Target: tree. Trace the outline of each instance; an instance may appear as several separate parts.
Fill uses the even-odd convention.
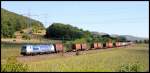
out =
[[[147,41],[145,38],[144,43],[149,43],[149,42],[148,38]]]
[[[138,40],[133,41],[136,43],[138,43]]]
[[[118,41],[123,42],[127,41],[127,40],[124,36],[121,36],[117,37],[117,39]]]
[[[68,38],[68,40],[72,40],[72,38],[75,39],[82,38],[84,35],[84,31],[81,31],[81,29],[79,29],[76,27],[74,27],[68,24],[56,23],[54,23],[46,29],[46,35],[45,35],[47,38],[60,39],[62,40],[63,38],[67,40]]]

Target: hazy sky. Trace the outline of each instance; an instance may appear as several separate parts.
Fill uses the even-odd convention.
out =
[[[70,25],[76,26],[85,30],[93,31],[104,32],[110,34],[130,35],[132,35],[142,37],[149,37],[149,2],[147,1],[112,1],[114,2],[110,1],[19,1],[1,1],[2,7],[8,10],[19,14],[23,14],[25,16],[29,16],[29,13],[31,18],[41,21],[44,25],[46,28],[54,22],[58,22],[68,24],[72,24]]]

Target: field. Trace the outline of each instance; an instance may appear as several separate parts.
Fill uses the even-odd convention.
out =
[[[147,44],[136,44],[126,47],[115,48],[103,49],[96,50],[84,51],[80,52],[80,55],[76,56],[74,52],[72,53],[65,53],[63,57],[61,54],[58,54],[40,55],[34,56],[23,57],[18,53],[20,52],[19,47],[20,46],[14,46],[14,48],[11,48],[3,45],[1,48],[1,63],[5,63],[5,59],[10,56],[18,56],[17,59],[19,61],[28,65],[29,66],[29,70],[27,71],[35,71],[35,72],[39,71],[48,72],[52,71],[61,72],[99,72],[112,72],[119,71],[120,67],[124,64],[137,64],[137,62],[140,66],[141,67],[139,71],[149,71],[149,45]]]

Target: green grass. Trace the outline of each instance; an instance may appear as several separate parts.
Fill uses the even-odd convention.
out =
[[[20,48],[18,48],[22,46],[20,45],[16,44],[18,45],[8,44],[1,44],[1,58],[2,60],[6,59],[11,56],[19,56],[20,54]]]
[[[101,51],[93,51],[93,53],[91,54],[80,55],[78,56],[64,57],[53,59],[44,60],[35,62],[25,62],[23,63],[27,63],[29,67],[29,71],[44,71],[42,72],[51,71],[62,72],[66,71],[76,72],[109,72],[119,71],[120,67],[125,64],[136,64],[136,63],[140,64],[141,68],[139,71],[149,71],[149,51],[148,44],[139,44],[128,48],[114,48]],[[1,57],[4,56],[4,52],[6,53],[6,51],[5,51],[1,51]],[[14,53],[14,55],[17,55],[17,53]],[[7,51],[7,52],[11,52],[9,51]],[[18,52],[20,51],[15,51]]]

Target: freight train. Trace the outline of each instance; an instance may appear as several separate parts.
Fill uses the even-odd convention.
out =
[[[64,52],[64,47],[62,43],[55,43],[57,44],[42,45],[23,45],[21,49],[21,55],[25,55],[23,56],[27,55],[31,55],[42,54],[48,54],[53,53]],[[89,51],[87,50],[99,49],[106,48],[104,49],[108,48],[119,47],[126,46],[132,44],[132,42],[119,42],[111,43],[113,42],[102,43],[104,44],[97,42],[94,43],[89,46],[91,47],[88,47],[87,43],[77,43],[72,45],[72,47],[71,51],[82,51],[86,50]]]

